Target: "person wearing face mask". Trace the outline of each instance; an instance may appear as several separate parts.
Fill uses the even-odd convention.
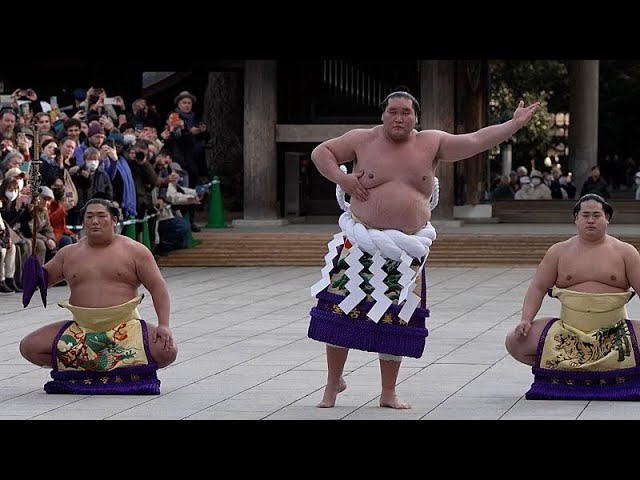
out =
[[[6,178],[0,184],[0,215],[5,223],[5,228],[9,229],[12,241],[17,248],[15,256],[15,272],[11,275],[5,271],[6,277],[10,276],[14,278],[16,287],[21,288],[22,266],[24,261],[31,253],[31,242],[26,241],[16,233],[20,230],[21,221],[27,209],[19,200],[18,178],[14,177]]]
[[[18,183],[19,192],[24,188],[26,175],[19,167],[15,167],[8,170],[4,175],[4,180],[15,178]]]
[[[113,200],[113,187],[109,175],[104,168],[100,160],[101,154],[97,148],[89,147],[83,152],[83,165],[76,173],[71,176],[78,193],[78,199],[77,208],[82,209],[88,200],[95,197],[109,200]]]
[[[516,194],[513,198],[520,200],[548,200],[552,199],[551,189],[544,183],[542,173],[537,170],[532,170],[529,176],[530,185],[527,189],[526,184],[525,177],[521,177],[520,181],[523,186]]]
[[[30,194],[28,188],[26,185],[26,174],[17,167],[9,169],[4,176],[5,180],[10,179],[16,179],[18,186],[18,206],[26,204],[30,202]]]

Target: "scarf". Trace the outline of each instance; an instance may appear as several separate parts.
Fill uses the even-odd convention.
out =
[[[123,188],[121,208],[122,209],[123,219],[137,216],[136,201],[136,191],[132,173],[127,161],[125,160],[123,156],[119,156],[118,161],[114,162],[106,158],[104,167],[111,180],[115,179],[116,172],[120,173],[123,181]]]
[[[182,111],[178,108],[174,109],[180,116],[184,121],[185,126],[184,129],[189,130],[196,125],[194,123],[195,121],[195,116],[193,112],[191,112],[187,113]]]

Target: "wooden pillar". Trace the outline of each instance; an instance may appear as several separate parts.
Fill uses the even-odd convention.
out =
[[[420,60],[420,102],[422,111],[420,120],[421,130],[434,129],[442,130],[451,133],[455,133],[455,61],[447,60]],[[433,219],[452,219],[454,202],[454,164],[441,162],[437,167],[435,172],[440,184],[439,203],[433,214]]]
[[[459,60],[457,64],[456,75],[457,93],[456,98],[456,133],[471,133],[487,125],[488,121],[488,65],[486,61],[478,60]],[[464,203],[474,205],[483,200],[487,180],[485,175],[488,152],[482,153],[461,161],[456,165],[457,173],[461,174],[464,178],[466,190]]]
[[[266,224],[283,224],[287,222],[280,218],[277,196],[277,154],[276,141],[277,105],[277,65],[275,60],[246,60],[245,64],[244,97],[244,221],[233,221],[234,226]]]
[[[570,121],[568,143],[569,141],[569,168],[573,175],[573,181],[577,189],[578,196],[585,180],[591,175],[591,167],[597,165],[598,137],[599,93],[599,60],[571,60],[569,64],[570,88]]]

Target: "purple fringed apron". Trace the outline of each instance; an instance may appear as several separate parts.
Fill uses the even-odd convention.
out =
[[[555,288],[549,291],[549,296],[559,298],[564,305],[560,317],[549,320],[542,333],[538,345],[535,364],[532,369],[534,381],[525,397],[531,400],[640,400],[640,368],[637,363],[640,354],[633,325],[626,317],[625,303],[633,296],[634,292],[618,294],[588,294]],[[620,296],[617,303],[622,305],[614,305],[615,296]],[[581,315],[588,319],[584,322],[579,321]]]
[[[136,307],[144,296],[140,295],[125,304],[104,308],[86,308],[74,306],[64,302],[59,305],[72,311],[74,315],[74,321],[68,321],[54,338],[52,351],[53,369],[51,373],[53,380],[45,384],[44,389],[47,393],[58,394],[112,394],[135,395],[158,395],[160,391],[160,382],[157,376],[157,364],[150,354],[147,324],[140,317]]]
[[[338,306],[346,296],[329,291],[337,292],[344,288],[343,275],[348,265],[343,263],[348,246],[338,248],[338,253],[334,261],[334,267],[330,274],[332,284],[316,295],[319,303],[310,311],[311,317],[308,332],[309,338],[336,346],[397,356],[420,358],[423,353],[428,332],[425,323],[430,311],[426,308],[426,277],[424,268],[421,273],[420,306],[416,308],[409,321],[406,322],[397,316],[402,307],[397,300],[397,292],[393,292],[394,277],[398,277],[399,273],[393,266],[393,261],[387,261],[386,277],[385,282],[390,287],[386,294],[393,301],[377,324],[367,316],[367,312],[376,304],[368,294],[349,314],[345,314]],[[371,255],[366,254],[359,260],[366,266],[371,259]],[[371,275],[366,267],[362,272],[366,277]]]

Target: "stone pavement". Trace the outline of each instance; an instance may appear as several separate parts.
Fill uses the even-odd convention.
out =
[[[522,299],[535,269],[529,268],[432,268],[427,270],[430,317],[427,322],[430,332],[422,359],[405,359],[400,372],[399,392],[414,408],[400,411],[377,407],[380,382],[377,354],[351,351],[346,367],[347,390],[339,396],[335,409],[315,408],[321,398],[326,376],[324,345],[307,338],[308,313],[313,304],[308,288],[318,279],[319,269],[310,267],[163,268],[172,297],[172,329],[180,348],[176,363],[159,372],[162,393],[158,396],[117,396],[47,395],[41,387],[49,378],[49,370],[33,366],[21,358],[17,347],[22,336],[46,323],[69,318],[66,311],[55,304],[68,296],[68,286],[49,289],[50,307],[43,309],[37,294],[28,308],[23,310],[19,294],[0,297],[0,419],[348,419],[412,420],[454,419],[640,419],[640,402],[528,401],[523,398],[532,380],[531,370],[508,357],[504,347],[505,335],[519,320]],[[558,300],[546,298],[540,313],[550,315],[558,313]],[[149,294],[140,308],[142,315],[156,322]],[[640,318],[640,307],[635,297],[628,306],[630,318]]]

